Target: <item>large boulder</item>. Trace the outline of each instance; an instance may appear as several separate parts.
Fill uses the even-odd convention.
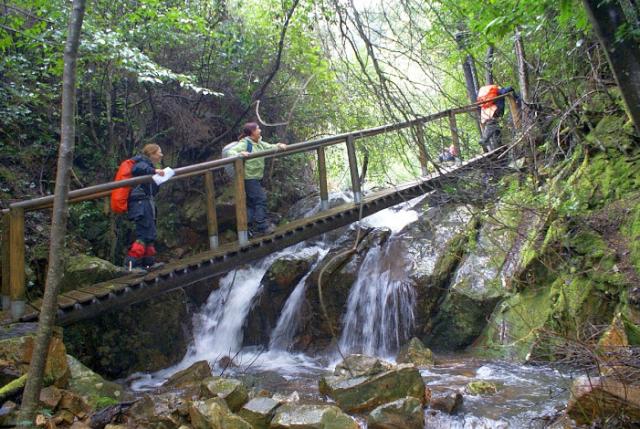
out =
[[[407,397],[376,407],[369,415],[367,419],[367,427],[370,429],[423,429],[425,424],[424,419],[423,405],[421,401],[413,397]]]
[[[297,404],[293,403],[283,405],[277,409],[276,413],[271,423],[270,429],[357,429],[360,427],[353,418],[344,413],[337,407],[332,405],[322,404],[315,405],[311,404]]]
[[[33,352],[35,343],[37,323],[25,323],[9,325],[0,329],[0,386],[3,386],[27,373]],[[66,387],[71,374],[67,363],[66,350],[62,338],[62,330],[57,328],[53,332],[48,352],[44,375],[44,385],[54,384],[58,387]]]
[[[68,390],[83,398],[89,405],[92,409],[98,409],[127,399],[123,387],[116,383],[104,379],[99,375],[92,371],[72,356],[67,355],[67,360],[71,375]]]
[[[188,367],[173,374],[164,384],[166,387],[180,387],[195,383],[199,383],[203,380],[211,376],[212,371],[208,361],[204,360],[193,363]]]
[[[194,401],[189,408],[189,418],[194,429],[252,429],[252,426],[240,417],[231,413],[224,400],[220,398],[212,398],[204,401]]]
[[[430,401],[429,405],[431,409],[437,410],[449,414],[455,414],[459,409],[462,405],[464,400],[463,395],[459,392],[450,392],[443,394],[433,394]]]
[[[191,318],[188,311],[188,304],[185,293],[182,289],[177,289],[161,296],[136,304],[105,313],[93,319],[78,322],[65,328],[65,344],[69,353],[97,372],[111,379],[123,378],[136,371],[156,371],[170,366],[178,362],[185,354],[191,338]]]
[[[191,404],[190,398],[181,392],[168,392],[157,395],[146,395],[130,407],[126,413],[129,418],[129,424],[135,427],[153,427],[169,429],[176,429],[183,424],[187,423],[186,412],[189,408]]]
[[[460,263],[451,280],[451,284],[444,300],[433,317],[430,331],[423,338],[426,345],[441,350],[458,350],[469,346],[482,332],[496,305],[507,293],[503,285],[503,271],[508,250],[515,239],[515,232],[504,226],[511,224],[506,221],[516,215],[505,208],[496,212],[495,217],[484,222],[472,238],[474,242]]]
[[[306,281],[305,297],[300,312],[300,325],[299,332],[303,333],[295,339],[294,348],[310,353],[316,352],[327,349],[333,339],[331,328],[340,329],[342,317],[346,310],[350,290],[356,279],[361,265],[369,250],[384,243],[390,235],[390,230],[363,228],[360,233],[360,241],[355,251],[350,251],[350,247],[355,243],[357,232],[353,230],[346,231],[328,253],[316,266]],[[322,293],[327,315],[322,312],[318,290],[318,280],[322,272]]]
[[[229,408],[234,412],[240,409],[248,400],[248,393],[247,389],[241,381],[235,379],[219,377],[210,377],[202,382],[202,389],[205,394],[218,397],[224,400]]]
[[[418,220],[405,228],[399,235],[405,249],[400,252],[409,260],[410,266],[408,270],[416,292],[415,325],[415,334],[423,338],[431,331],[431,319],[448,288],[451,279],[463,255],[470,237],[475,232],[476,222],[470,209],[465,205],[446,204],[438,206],[422,208],[422,212]]]
[[[398,353],[396,360],[397,363],[411,363],[419,367],[429,367],[434,365],[434,359],[432,351],[428,348],[418,339],[414,337],[409,342],[409,343],[402,347]]]
[[[362,412],[371,410],[379,405],[409,396],[417,398],[422,403],[426,403],[426,387],[418,369],[412,364],[402,364],[388,370],[371,375],[349,376],[328,376],[322,377],[319,383],[319,389],[321,393],[330,397],[344,410],[348,412]]]
[[[123,268],[117,267],[110,262],[93,256],[82,254],[70,256],[66,259],[64,271],[60,286],[62,292],[66,292],[72,290],[106,281],[126,274],[128,272]]]
[[[611,377],[590,377],[582,376],[575,380],[571,389],[571,396],[565,413],[580,425],[589,425],[595,421],[605,421],[609,419],[624,416],[630,421],[640,422],[640,385],[635,384],[623,383]]]
[[[252,399],[241,408],[236,414],[252,425],[254,429],[268,429],[271,421],[277,409],[280,405],[280,402],[274,399],[267,397],[257,397]]]
[[[337,364],[334,370],[334,375],[340,377],[355,377],[375,375],[393,368],[392,364],[376,357],[359,354],[350,354],[343,361]]]
[[[298,283],[310,269],[319,256],[315,253],[308,255],[291,255],[282,257],[273,262],[261,280],[261,293],[252,306],[245,324],[243,341],[245,345],[268,345],[271,334],[277,323],[278,319],[287,300]]]

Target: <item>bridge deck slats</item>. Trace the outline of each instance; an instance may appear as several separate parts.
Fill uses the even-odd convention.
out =
[[[93,301],[93,300],[97,298],[92,294],[86,293],[79,290],[72,290],[74,291],[70,291],[63,294],[64,297],[72,299],[82,304]]]
[[[64,310],[70,308],[72,308],[77,302],[76,300],[68,298],[63,295],[59,295],[57,299],[57,303],[59,308]]]
[[[94,295],[99,299],[103,298],[111,293],[114,293],[123,289],[128,285],[125,283],[118,283],[106,282],[81,288],[80,291],[86,293]]]

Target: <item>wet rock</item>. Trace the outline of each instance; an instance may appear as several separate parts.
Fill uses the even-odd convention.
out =
[[[62,398],[62,392],[56,386],[50,386],[45,388],[41,389],[39,396],[39,401],[43,406],[52,410],[57,407]]]
[[[398,363],[411,363],[419,367],[428,367],[434,365],[434,359],[432,351],[428,348],[418,339],[414,337],[410,340],[408,344],[402,347],[397,356],[396,361]]]
[[[220,398],[212,398],[205,401],[194,401],[189,408],[189,418],[194,429],[199,429],[222,428],[223,417],[230,412],[225,402]]]
[[[337,364],[334,370],[334,375],[340,377],[355,377],[375,375],[393,368],[393,365],[376,357],[359,354],[350,354],[343,361]]]
[[[80,396],[70,391],[65,390],[61,392],[62,396],[58,404],[58,414],[71,414],[72,417],[76,417],[82,419],[86,418],[91,411],[91,408],[87,402]],[[73,419],[69,423],[73,422]]]
[[[631,421],[640,421],[640,386],[636,384],[623,383],[610,377],[594,377],[590,378],[582,376],[576,379],[571,389],[571,397],[567,406],[566,413],[580,425],[588,425],[595,421],[606,421],[613,418],[624,416]]]
[[[223,369],[230,368],[234,368],[238,367],[238,365],[234,363],[233,358],[229,356],[222,356],[216,363],[218,367]]]
[[[129,422],[137,427],[162,427],[168,429],[174,429],[187,422],[178,410],[181,408],[186,408],[190,406],[190,400],[175,392],[166,393],[152,396],[146,395],[140,400],[133,404],[126,414],[129,418]]]
[[[248,393],[246,388],[240,380],[218,377],[210,377],[202,382],[203,395],[216,396],[223,399],[231,410],[235,412],[241,408],[248,400]]]
[[[239,378],[247,388],[250,388],[256,391],[266,390],[267,391],[276,391],[283,386],[287,385],[288,383],[287,379],[275,371],[263,371],[255,373],[243,375]]]
[[[319,384],[319,392],[330,397],[344,410],[348,412],[361,412],[371,410],[379,405],[409,396],[415,397],[423,404],[426,400],[426,388],[419,371],[413,364],[401,364],[389,370],[372,375],[351,377],[347,376],[330,376],[322,377]]]
[[[0,409],[0,426],[9,427],[13,427],[17,426],[18,409],[18,405],[14,402],[10,401],[5,401]]]
[[[469,393],[473,395],[483,395],[494,394],[497,392],[498,388],[496,384],[487,381],[481,380],[477,380],[471,382],[467,384],[466,388]]]
[[[271,421],[277,409],[280,405],[280,402],[271,398],[265,397],[257,397],[252,399],[241,408],[236,414],[252,425],[254,429],[268,429]]]
[[[270,429],[332,429],[336,428],[345,429],[357,429],[360,427],[354,419],[341,411],[338,407],[332,405],[286,404],[278,408],[274,417],[271,423]]]
[[[451,279],[465,252],[471,231],[475,231],[476,222],[468,206],[449,204],[425,208],[418,220],[405,228],[399,235],[405,249],[400,251],[410,262],[409,272],[416,292],[415,322],[416,326],[415,333],[422,338],[430,333],[431,325],[431,319],[448,288]]]
[[[412,397],[406,397],[380,406],[374,409],[369,415],[367,419],[367,427],[370,429],[424,429],[424,415],[422,402],[416,398]]]
[[[61,291],[65,292],[113,279],[126,274],[126,269],[115,266],[110,262],[96,257],[83,254],[68,257],[65,262],[65,267],[60,284]]]
[[[182,288],[161,296],[107,313],[92,319],[75,323],[65,328],[65,344],[69,353],[79,359],[82,363],[105,377],[112,379],[123,378],[136,371],[148,372],[166,368],[178,362],[185,354],[191,338],[191,317],[188,312],[188,301]]]
[[[179,371],[171,376],[164,384],[164,386],[171,387],[181,387],[192,383],[199,382],[211,376],[212,371],[210,366],[206,359],[195,363],[183,370]]]
[[[68,389],[76,394],[81,396],[92,408],[98,409],[111,404],[128,399],[124,394],[124,389],[118,384],[104,379],[99,375],[92,371],[72,356],[67,355],[67,361],[71,372],[71,376]]]
[[[438,410],[448,414],[455,414],[463,404],[463,395],[458,392],[453,392],[443,395],[432,395],[430,403],[430,407],[435,410]]]
[[[37,327],[37,323],[25,323],[23,324],[14,324],[0,328],[0,361],[4,377],[2,377],[3,385],[27,373],[33,351]],[[58,328],[53,331],[52,338],[49,347],[44,376],[44,386],[53,384],[59,387],[66,387],[70,374],[66,358],[66,350],[62,338],[62,330]]]
[[[379,246],[387,240],[390,235],[390,229],[380,229],[362,228],[359,243],[355,251],[349,250],[355,242],[357,231],[350,230],[342,236],[318,265],[314,269],[306,281],[305,297],[300,312],[301,317],[299,332],[305,333],[296,339],[294,349],[310,353],[322,351],[329,347],[333,338],[330,326],[339,329],[345,311],[350,290],[357,277],[358,271],[366,255],[371,248]],[[318,287],[318,280],[322,272],[322,291],[325,307],[327,312],[326,317],[321,308]]]
[[[291,255],[278,258],[269,268],[261,280],[261,286],[262,291],[250,311],[244,329],[244,345],[268,345],[271,334],[276,325],[286,301],[298,283],[309,270],[318,257],[317,253],[307,255]]]

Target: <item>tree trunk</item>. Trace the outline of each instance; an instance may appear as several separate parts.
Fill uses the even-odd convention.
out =
[[[530,102],[529,81],[528,71],[524,47],[519,29],[516,29],[515,36],[515,49],[518,71],[518,75],[521,97],[525,105],[523,108],[526,109],[526,104]]]
[[[18,421],[18,427],[33,427],[34,416],[38,402],[52,329],[56,318],[57,300],[62,272],[62,257],[67,226],[68,209],[67,205],[68,197],[70,172],[72,165],[75,140],[75,126],[74,122],[76,79],[76,64],[80,35],[85,9],[85,0],[74,0],[69,20],[67,39],[64,50],[64,61],[61,122],[61,138],[58,159],[50,241],[49,262],[45,289],[36,338]]]
[[[485,62],[485,84],[489,85],[494,83],[493,71],[494,49],[494,45],[489,45],[486,55]]]
[[[597,36],[605,52],[616,82],[620,90],[629,115],[633,122],[638,132],[640,132],[640,49],[636,40],[630,34],[621,40],[617,40],[616,34],[621,27],[627,23],[624,13],[618,1],[603,2],[602,0],[583,0],[586,9]]]

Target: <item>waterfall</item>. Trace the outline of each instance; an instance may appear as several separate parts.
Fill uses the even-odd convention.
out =
[[[302,300],[305,295],[307,283],[307,279],[317,266],[328,253],[328,249],[319,249],[319,254],[316,263],[312,266],[308,272],[298,283],[286,302],[281,314],[278,319],[276,326],[271,335],[269,346],[269,350],[288,350],[292,344],[294,335],[297,333],[299,317]]]
[[[410,336],[415,323],[414,311],[416,299],[415,292],[407,275],[408,268],[404,264],[404,260],[397,255],[403,255],[401,242],[393,237],[381,246],[370,249],[359,271],[356,282],[352,287],[349,295],[346,313],[343,318],[343,329],[339,343],[342,353],[359,353],[387,357],[392,355]]]

